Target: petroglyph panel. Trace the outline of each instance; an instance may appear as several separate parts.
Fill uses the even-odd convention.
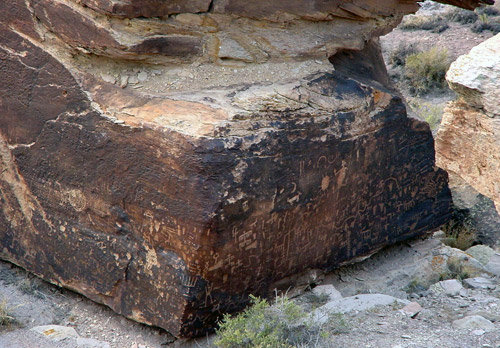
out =
[[[175,16],[183,7],[164,7],[166,19],[133,19],[150,13],[160,1],[148,1],[147,13],[137,12],[137,6],[145,1],[122,1],[122,7],[113,7],[114,1],[15,0],[0,3],[0,9],[12,10],[9,19],[0,11],[0,184],[0,256],[51,282],[70,288],[134,320],[164,328],[179,337],[193,337],[209,332],[223,313],[239,311],[247,304],[249,294],[267,296],[298,274],[311,269],[328,270],[369,254],[388,244],[433,231],[448,220],[450,200],[446,174],[434,166],[433,139],[427,124],[407,117],[404,104],[388,85],[376,39],[360,51],[367,38],[390,28],[398,21],[390,12],[397,6],[399,15],[411,11],[416,2],[391,1],[374,20],[358,21],[356,16],[371,14],[337,0],[341,14],[352,13],[351,19],[332,19],[343,31],[334,32],[335,48],[355,49],[328,61],[324,50],[318,50],[323,63],[285,60],[290,68],[274,80],[232,81],[223,87],[216,84],[201,90],[151,90],[147,85],[154,69],[142,63],[158,53],[155,47],[139,56],[128,46],[142,43],[144,30],[155,37],[177,29],[175,36],[184,39],[190,35],[189,27],[204,27],[204,35],[213,37],[211,15],[237,31],[240,24],[265,32],[266,26],[252,27],[254,19],[225,22],[231,13],[260,10],[252,6],[242,8],[241,1],[228,1],[227,10],[217,0],[212,11],[221,13]],[[93,70],[99,68],[119,75],[125,68],[147,79],[132,87],[106,81]],[[94,27],[110,33],[108,38],[94,32],[101,41],[94,40],[83,31],[73,36],[61,13],[70,13],[77,27]],[[167,79],[166,61],[155,61],[155,79]],[[203,54],[215,54],[217,42],[202,38]],[[327,23],[299,19],[297,23],[323,30]],[[193,11],[206,11],[207,1],[193,1]],[[210,67],[219,74],[245,67],[222,69],[219,65]],[[266,23],[281,33],[286,30],[279,25]],[[121,17],[131,17],[125,25]]]

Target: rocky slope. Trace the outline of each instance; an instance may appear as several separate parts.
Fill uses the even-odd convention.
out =
[[[450,86],[460,97],[458,101],[450,103],[446,109],[436,141],[438,157],[438,165],[459,176],[478,191],[494,201],[498,211],[500,212],[500,112],[498,100],[500,100],[500,34],[471,50],[469,54],[461,57],[452,65],[447,75]]]
[[[302,272],[317,268],[326,270],[368,255],[386,245],[436,229],[449,218],[450,196],[444,171],[435,168],[432,136],[427,124],[407,117],[403,102],[389,84],[376,37],[391,30],[404,15],[418,9],[416,1],[372,1],[290,2],[192,1],[188,2],[126,1],[15,0],[0,3],[0,162],[1,211],[0,215],[1,257],[25,268],[51,282],[79,292],[132,319],[164,328],[177,336],[191,337],[206,332],[222,313],[240,310],[248,301],[248,293],[266,296],[276,288],[288,289]],[[480,1],[453,1],[465,7],[475,7]]]

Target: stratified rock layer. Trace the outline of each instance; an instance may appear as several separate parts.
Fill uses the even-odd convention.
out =
[[[450,87],[456,91],[460,97],[458,101],[450,103],[445,111],[439,132],[436,140],[439,166],[459,176],[480,193],[492,199],[500,213],[500,65],[500,34],[472,49],[469,54],[461,57],[452,65],[447,75]]]
[[[367,255],[386,245],[434,230],[449,219],[450,196],[445,172],[435,167],[433,141],[428,124],[407,117],[403,102],[389,87],[376,36],[387,31],[417,5],[408,1],[333,1],[336,10],[313,6],[300,13],[297,0],[289,3],[291,7],[261,14],[260,9],[237,1],[215,2],[209,7],[205,1],[173,2],[158,7],[158,16],[192,10],[163,19],[132,19],[137,16],[151,16],[159,1],[16,0],[0,3],[0,215],[1,257],[25,268],[47,280],[79,292],[132,319],[164,328],[179,337],[193,337],[209,330],[222,313],[241,310],[251,294],[266,296],[277,287],[286,290],[296,276],[313,268],[327,270]]]

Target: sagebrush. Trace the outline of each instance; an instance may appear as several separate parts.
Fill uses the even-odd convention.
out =
[[[447,49],[439,49],[434,47],[429,50],[409,55],[406,59],[404,70],[404,77],[410,88],[410,92],[415,95],[423,95],[428,93],[433,90],[446,88],[446,82],[445,77],[451,63]]]
[[[217,347],[224,348],[278,348],[307,347],[326,347],[329,336],[333,334],[338,334],[346,331],[348,326],[343,316],[339,314],[331,315],[327,324],[321,324],[315,321],[298,305],[285,296],[278,296],[274,304],[269,304],[266,300],[251,296],[251,305],[243,312],[235,316],[225,315],[220,323],[216,333],[217,337],[214,343]]]

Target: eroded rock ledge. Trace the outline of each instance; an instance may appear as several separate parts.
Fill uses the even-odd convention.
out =
[[[389,85],[376,37],[391,30],[404,15],[418,9],[415,1],[302,1],[274,2],[210,1],[15,0],[0,2],[0,139],[1,257],[15,263],[52,282],[79,292],[130,318],[161,327],[180,337],[193,337],[209,330],[222,313],[240,310],[247,302],[249,294],[266,296],[276,287],[287,289],[297,275],[312,269],[326,270],[368,255],[387,244],[429,232],[448,220],[450,199],[445,172],[434,167],[433,139],[427,124],[407,117],[402,101]],[[465,7],[475,7],[480,1],[454,1]]]
[[[439,166],[459,176],[480,193],[492,199],[500,214],[500,64],[500,34],[472,49],[470,53],[461,57],[453,63],[447,75],[447,79],[451,88],[460,96],[459,100],[449,104],[445,112],[436,140]]]

